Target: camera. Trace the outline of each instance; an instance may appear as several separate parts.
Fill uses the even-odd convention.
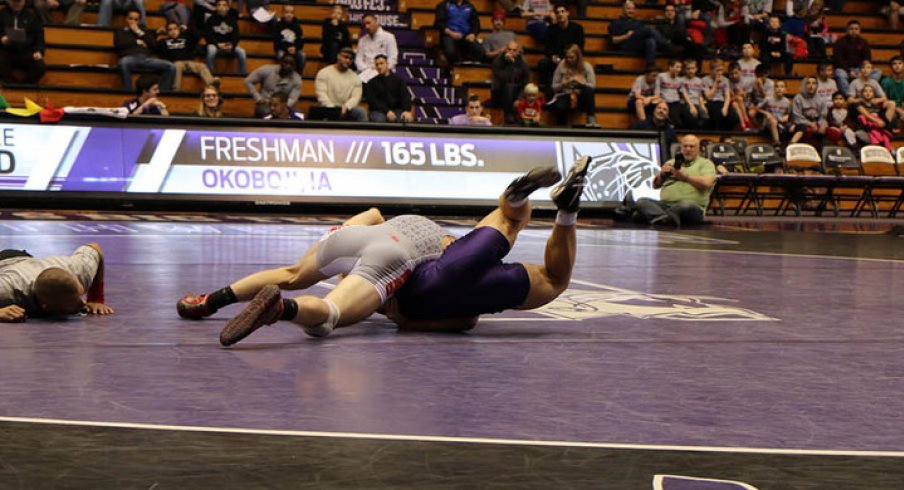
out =
[[[686,162],[684,155],[680,151],[676,153],[672,166],[673,165],[674,169],[680,169]],[[664,183],[673,177],[670,171],[669,173],[661,173],[661,182]]]

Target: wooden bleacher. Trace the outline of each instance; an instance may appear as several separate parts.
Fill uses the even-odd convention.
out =
[[[39,88],[7,88],[8,98],[14,101],[27,93],[37,100],[49,98],[57,105],[116,105],[133,95],[120,89],[119,75],[115,69],[116,57],[112,49],[112,29],[95,27],[67,27],[52,24],[46,30],[48,72]],[[621,15],[621,2],[591,3],[587,18],[573,18],[584,27],[587,37],[587,61],[595,65],[610,67],[612,71],[597,75],[597,95],[598,121],[605,127],[626,127],[631,117],[624,104],[630,85],[643,68],[643,60],[608,48],[607,30],[610,20]],[[864,28],[864,36],[877,46],[873,51],[877,60],[887,59],[897,53],[902,35],[885,30],[885,18],[872,12],[876,5],[865,0],[850,0],[846,6],[844,15],[830,15],[833,32],[841,34],[848,19],[857,16]],[[322,65],[319,51],[320,23],[329,13],[331,6],[324,2],[300,4],[296,11],[305,33],[305,51],[308,57],[299,109],[306,110],[313,102],[313,78]],[[233,59],[217,59],[217,71],[222,79],[227,112],[234,115],[251,115],[253,105],[244,88],[241,76],[230,74],[236,66]],[[244,18],[239,22],[243,37],[241,45],[248,54],[249,71],[272,61],[272,47],[266,27]],[[434,10],[437,0],[406,0],[399,7],[410,15],[412,29],[421,29],[426,47],[434,46],[438,39],[432,27]],[[453,83],[488,98],[488,83],[491,73],[488,65],[461,65],[453,68]],[[164,95],[172,112],[189,113],[197,107],[197,95],[203,83],[194,76],[186,75],[181,92]],[[542,48],[524,32],[524,18],[509,18],[506,27],[516,31],[520,42],[525,46],[528,62],[535,65],[542,54]],[[164,19],[157,12],[163,0],[147,0],[148,24],[151,28],[163,27]],[[481,26],[489,31],[492,0],[471,0],[481,14]],[[661,7],[638,3],[638,18],[652,18],[660,12]],[[796,72],[802,75],[814,73],[817,59],[796,62]],[[788,78],[790,95],[796,93],[800,83],[798,78]],[[86,12],[82,18],[85,23],[96,22],[96,12]],[[114,16],[114,25],[122,22],[121,12]],[[61,21],[64,13],[55,11],[55,21]],[[783,8],[783,2],[778,0],[776,10]]]

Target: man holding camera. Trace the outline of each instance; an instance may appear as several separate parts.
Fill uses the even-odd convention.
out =
[[[636,209],[646,222],[655,225],[668,225],[677,226],[702,224],[710,199],[710,194],[716,182],[716,169],[714,163],[708,159],[700,156],[700,141],[695,135],[685,135],[681,140],[680,152],[674,158],[663,165],[659,174],[654,178],[653,187],[661,190],[660,200],[641,198],[636,202]]]

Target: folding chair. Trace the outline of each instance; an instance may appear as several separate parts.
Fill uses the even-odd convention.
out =
[[[851,213],[852,215],[868,202],[872,207],[869,190],[873,177],[864,177],[862,168],[859,161],[850,148],[838,146],[824,146],[822,150],[822,169],[825,174],[836,176],[824,194],[819,207],[823,209],[831,203],[834,214],[838,216],[842,208],[843,203],[854,203]]]
[[[784,190],[785,183],[788,179],[784,175],[771,173],[775,170],[783,167],[783,160],[781,156],[772,145],[763,143],[756,143],[745,146],[745,161],[748,172],[760,173],[752,192],[751,200],[756,207],[758,215],[762,215],[767,207],[767,201],[779,200],[779,204],[775,209],[781,209],[786,200],[786,194]]]
[[[883,146],[867,146],[861,149],[861,164],[866,175],[873,175],[873,181],[870,187],[870,197],[872,201],[871,213],[874,217],[878,217],[880,211],[885,211],[887,217],[896,217],[897,213],[904,204],[904,179],[901,175],[902,158],[904,158],[904,147],[898,148],[896,152],[898,159],[893,158],[891,153]],[[862,210],[854,210],[858,215]]]
[[[827,187],[831,186],[834,182],[834,177],[828,177],[821,175],[822,159],[818,152],[812,145],[800,143],[788,145],[785,154],[784,170],[788,175],[783,178],[775,177],[775,181],[784,187],[786,193],[775,214],[784,214],[792,207],[796,215],[800,216],[803,209],[813,202],[818,203],[813,207],[816,215],[821,215],[825,203],[824,199]]]
[[[707,146],[706,156],[718,166],[724,166],[730,173],[726,175],[720,175],[712,194],[712,199],[718,203],[718,208],[712,207],[714,214],[717,208],[720,215],[725,215],[726,199],[736,203],[734,207],[736,215],[740,214],[742,210],[746,210],[749,206],[756,178],[751,174],[740,176],[746,169],[745,161],[734,145],[723,142],[714,142]]]

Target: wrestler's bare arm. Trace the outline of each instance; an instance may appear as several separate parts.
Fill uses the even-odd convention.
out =
[[[365,211],[354,216],[343,222],[343,226],[360,225],[369,226],[381,224],[386,221],[378,208],[373,207]]]

